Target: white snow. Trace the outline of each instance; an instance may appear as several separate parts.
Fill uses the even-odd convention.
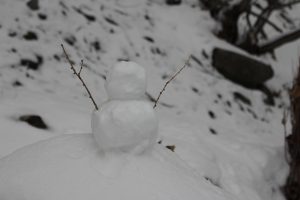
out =
[[[151,148],[157,140],[158,120],[154,110],[149,102],[138,100],[130,100],[126,101],[116,100],[111,100],[101,105],[101,110],[93,112],[92,119],[92,131],[97,142],[101,150],[106,151],[132,151],[136,153],[141,153]]]
[[[106,82],[105,86],[109,99],[118,100],[132,100],[130,99],[136,100],[144,97],[146,90],[146,72],[144,68],[133,62],[122,61],[117,63],[114,67],[111,68],[106,78]]]
[[[281,123],[283,110],[289,106],[287,89],[297,71],[300,40],[281,47],[275,51],[276,60],[269,53],[259,58],[273,67],[276,75],[266,84],[280,95],[275,98],[275,107],[263,104],[264,94],[259,91],[245,89],[227,80],[211,67],[211,49],[216,46],[240,52],[240,50],[217,38],[212,32],[216,24],[207,11],[200,8],[198,0],[183,0],[180,6],[166,6],[163,1],[111,0],[96,1],[92,0],[54,0],[52,1],[40,1],[40,9],[32,12],[26,5],[26,1],[0,1],[0,56],[0,158],[0,182],[0,200],[39,199],[58,199],[59,195],[67,199],[91,199],[95,195],[100,199],[161,199],[193,199],[193,195],[197,195],[198,199],[283,200],[279,187],[284,183],[288,168],[284,156],[284,131]],[[153,150],[140,156],[124,153],[107,152],[105,156],[99,151],[91,134],[76,135],[80,133],[91,133],[91,121],[90,117],[93,107],[79,81],[72,74],[61,50],[60,43],[64,44],[71,58],[78,65],[81,58],[85,64],[81,74],[97,102],[104,102],[110,98],[105,91],[105,73],[119,60],[131,60],[143,66],[148,73],[146,96],[155,98],[167,80],[180,68],[187,57],[192,53],[201,63],[191,60],[190,65],[171,82],[161,98],[156,110],[160,122],[158,140],[162,141],[161,145],[154,145]],[[22,114],[39,114],[49,126],[50,130],[40,130],[16,119]],[[36,60],[36,55],[43,56],[43,62],[38,70],[32,70],[20,65],[22,59]],[[233,92],[238,92],[250,99],[252,105],[247,105],[234,99]],[[273,14],[272,20],[286,31],[292,26],[279,19],[277,14]],[[26,40],[22,37],[29,29],[37,34],[38,40]],[[293,13],[292,21],[299,24],[299,6],[288,11]],[[265,31],[271,39],[279,34],[269,27]],[[95,17],[95,21],[89,21],[78,10]],[[165,145],[175,145],[175,153],[165,149]],[[73,44],[69,44],[67,39],[73,36],[76,40]],[[35,142],[57,136],[57,138],[39,143]],[[95,49],[95,41],[99,42],[99,48]],[[15,81],[19,81],[22,85],[14,86]],[[288,134],[291,127],[287,124]],[[41,14],[47,17],[42,20]]]
[[[122,151],[127,152],[131,151],[135,153],[142,153],[150,149],[156,143],[158,127],[158,120],[154,110],[150,103],[143,99],[142,98],[146,92],[146,74],[144,68],[133,62],[122,61],[116,64],[108,73],[105,86],[108,94],[109,100],[102,104],[99,111],[92,112],[92,132],[100,148],[103,152],[112,151]]]
[[[99,153],[98,148],[91,134],[80,134],[78,135],[69,135],[61,136],[45,141],[37,143],[19,150],[7,157],[2,159],[0,165],[0,197],[4,200],[64,200],[69,199],[76,200],[80,200],[84,199],[93,200],[103,199],[107,200],[128,199],[135,199],[152,200],[156,199],[175,200],[185,199],[194,200],[202,199],[211,200],[233,200],[234,197],[219,188],[212,185],[202,177],[197,175],[173,153],[157,144],[151,153],[138,156],[117,153],[103,154]]]

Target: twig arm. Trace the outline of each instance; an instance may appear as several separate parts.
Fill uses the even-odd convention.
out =
[[[83,60],[81,60],[81,64],[79,72],[77,72],[65,49],[62,43],[61,46],[66,58],[70,65],[71,69],[73,72],[78,78],[81,82],[83,86],[86,90],[88,94],[90,99],[91,99],[94,106],[96,110],[100,110],[99,109],[91,93],[86,84],[82,78],[81,76],[81,72],[83,67]]]
[[[171,78],[167,81],[162,89],[159,94],[155,101],[153,108],[154,109],[155,109],[158,103],[161,96],[165,90],[168,84],[182,71],[188,64],[191,58],[191,55],[190,55],[184,64]]]

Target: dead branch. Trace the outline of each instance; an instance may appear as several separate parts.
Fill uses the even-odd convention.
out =
[[[265,22],[269,25],[275,30],[281,33],[283,33],[283,30],[276,25],[276,24],[272,22],[267,18],[266,18],[263,16],[256,13],[252,11],[251,11],[248,13],[258,18],[263,18],[261,19],[266,21]]]
[[[296,4],[300,3],[300,0],[293,0],[295,1],[291,1],[286,3],[278,3],[274,5],[274,9],[282,9],[286,7],[291,7]]]
[[[81,60],[81,64],[79,72],[77,72],[65,49],[62,43],[61,46],[66,58],[70,65],[71,69],[73,72],[78,78],[81,82],[83,86],[86,90],[88,94],[90,99],[91,99],[94,106],[96,110],[100,110],[99,109],[91,93],[81,76],[81,72],[83,67],[83,60]]]
[[[284,134],[285,138],[287,138],[288,137],[287,134],[287,123],[288,113],[287,109],[284,109],[283,113],[283,117],[281,122],[283,126],[284,130]],[[284,146],[284,156],[287,163],[289,164],[290,162],[288,150],[287,140],[285,139]]]
[[[165,90],[168,84],[182,71],[188,64],[191,58],[191,54],[185,62],[183,66],[169,79],[165,84],[163,88],[160,92],[156,100],[155,101],[155,105],[154,103],[153,109],[155,109],[159,100],[161,96]]]
[[[300,28],[296,30],[295,31],[284,34],[277,39],[266,43],[263,45],[258,46],[258,53],[261,54],[272,51],[280,46],[290,42],[296,40],[300,38]]]

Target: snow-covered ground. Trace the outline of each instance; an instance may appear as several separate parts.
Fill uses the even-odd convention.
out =
[[[192,194],[204,199],[255,199],[259,200],[272,199],[282,199],[279,190],[279,185],[284,183],[288,168],[284,159],[284,132],[281,122],[284,108],[288,107],[287,89],[296,71],[299,49],[299,41],[284,46],[275,51],[277,60],[273,60],[269,55],[259,58],[271,64],[275,71],[275,77],[268,82],[268,86],[281,94],[275,100],[275,106],[266,106],[262,100],[266,97],[260,91],[248,90],[229,81],[212,68],[210,63],[211,51],[214,46],[235,50],[237,49],[215,37],[212,32],[217,26],[206,11],[201,10],[196,0],[186,0],[179,6],[168,6],[161,0],[117,0],[109,1],[81,0],[65,1],[61,0],[41,1],[39,10],[33,11],[28,8],[25,1],[20,0],[8,1],[0,1],[0,53],[1,57],[0,66],[0,157],[4,157],[20,148],[38,141],[58,136],[49,142],[55,147],[55,141],[65,138],[64,134],[80,134],[71,140],[75,146],[50,150],[43,143],[17,151],[8,163],[16,164],[12,170],[2,168],[6,173],[16,170],[25,177],[31,174],[30,168],[36,169],[40,166],[34,166],[35,155],[46,156],[37,147],[47,150],[52,155],[66,151],[72,154],[72,149],[91,142],[90,134],[83,135],[80,133],[91,133],[91,114],[94,108],[80,82],[72,73],[59,44],[64,44],[72,59],[78,66],[82,58],[87,66],[82,70],[82,75],[99,105],[107,99],[104,84],[107,70],[119,60],[132,60],[146,68],[148,76],[147,85],[147,95],[156,98],[165,83],[184,63],[191,53],[201,61],[201,65],[192,59],[188,67],[169,84],[156,109],[159,120],[158,143],[152,156],[136,158],[112,157],[103,168],[112,168],[114,176],[103,180],[94,180],[105,188],[109,188],[108,196],[102,196],[103,199],[113,199],[112,193],[126,194],[137,199],[145,192],[155,193],[152,199],[174,199],[178,198],[197,199]],[[62,165],[52,168],[60,170],[76,166],[81,178],[94,176],[93,172],[88,172],[87,165],[62,156]],[[48,130],[37,129],[17,119],[23,114],[36,114],[42,117],[49,128]],[[152,181],[142,184],[140,192],[135,194],[124,193],[123,183],[132,192],[142,183],[141,176]],[[251,106],[233,98],[237,91],[251,100]],[[36,179],[23,183],[29,191],[38,186]],[[13,196],[14,191],[7,192],[1,199],[16,199],[22,192]],[[92,154],[83,159],[95,159],[94,146],[84,151]],[[18,162],[18,158],[30,151],[34,151],[28,157],[28,161]],[[43,163],[37,163],[51,173],[51,161]],[[37,70],[27,68],[28,59],[36,63]],[[175,152],[160,148],[167,145],[176,145]],[[72,183],[72,178],[69,183],[59,182],[52,177],[51,181],[59,186]],[[172,179],[164,174],[170,168],[170,174],[182,173]],[[8,175],[0,176],[0,184],[5,185]],[[87,193],[93,189],[81,187],[82,194]],[[179,196],[168,196],[172,188]],[[200,188],[187,189],[195,182]],[[101,165],[95,160],[91,167],[99,166],[101,172]],[[30,31],[38,36],[27,39]],[[165,187],[160,188],[155,185],[161,181]],[[171,170],[171,165],[178,165],[178,170]],[[141,174],[130,179],[135,171]],[[110,180],[118,178],[122,182],[118,183]],[[71,171],[66,174],[65,178],[71,178]],[[122,175],[122,164],[127,170]],[[27,166],[20,172],[22,163]],[[7,164],[8,156],[1,162]],[[187,180],[182,177],[195,177]],[[50,178],[49,174],[41,177]],[[53,194],[50,189],[46,194]],[[155,187],[151,191],[148,187]]]

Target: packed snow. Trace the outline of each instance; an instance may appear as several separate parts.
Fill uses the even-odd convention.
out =
[[[151,149],[157,139],[158,129],[158,120],[155,111],[149,101],[141,98],[145,96],[146,88],[146,74],[144,68],[133,62],[127,62],[123,61],[115,65],[108,73],[106,81],[106,90],[109,100],[102,104],[99,110],[94,111],[92,115],[92,132],[100,148],[103,152],[112,151],[123,151],[127,152],[131,151],[135,153],[143,153]]]
[[[112,152],[107,154],[101,154],[91,134],[78,134],[76,135],[63,135],[49,140],[43,141],[21,149],[9,156],[1,160],[0,167],[0,193],[1,199],[29,200],[64,200],[68,199],[77,200],[87,199],[94,200],[101,198],[108,200],[127,199],[141,199],[150,200],[157,199],[178,200],[187,198],[191,200],[205,199],[210,200],[230,200],[235,199],[232,195],[212,185],[202,177],[196,174],[175,154],[157,144],[151,153],[140,156]]]
[[[266,85],[279,95],[275,98],[275,107],[264,104],[264,94],[259,91],[246,89],[227,80],[211,67],[211,51],[215,46],[243,53],[238,49],[217,38],[213,33],[217,25],[208,12],[199,7],[198,0],[183,0],[180,6],[168,6],[162,1],[135,0],[71,1],[60,0],[46,1],[39,1],[39,9],[35,11],[30,10],[24,1],[0,1],[0,40],[1,44],[0,81],[0,200],[41,199],[193,199],[283,200],[279,187],[284,184],[288,168],[284,153],[284,131],[281,123],[283,110],[289,107],[287,91],[297,70],[299,41],[285,45],[276,50],[273,56],[267,54],[258,58],[272,65],[275,75]],[[93,107],[80,83],[72,74],[60,47],[63,42],[72,60],[77,64],[82,58],[85,64],[81,73],[99,106],[106,104],[116,111],[118,107],[112,101],[129,101],[125,108],[133,111],[132,120],[138,110],[132,108],[142,100],[143,109],[152,104],[144,100],[144,90],[147,98],[153,101],[165,83],[183,64],[185,59],[191,54],[199,60],[192,59],[188,67],[168,85],[155,111],[159,120],[158,137],[151,150],[144,154],[131,154],[132,149],[127,147],[125,151],[101,151],[101,145],[96,142],[91,125],[91,115]],[[140,91],[130,101],[118,98],[119,90],[118,81],[111,84],[115,91],[110,94],[105,94],[110,78],[105,76],[114,64],[121,60],[129,60],[144,66],[147,73],[147,86],[142,84],[132,91]],[[41,116],[50,128],[46,130],[38,129],[18,119],[23,114],[33,114]],[[139,136],[136,140],[116,140],[132,147],[138,144],[140,140],[151,141]],[[248,98],[251,104],[246,104],[233,97],[237,92]],[[139,79],[127,83],[134,84],[144,80],[144,72],[139,71]],[[271,19],[282,27],[287,27],[274,15]],[[291,10],[296,19],[299,15],[299,6]],[[93,113],[95,118],[100,118],[103,107]],[[30,40],[25,39],[29,31],[37,36]],[[267,35],[275,36],[273,30],[266,30]],[[105,129],[121,129],[113,125]],[[173,146],[174,152],[170,151],[166,146]],[[124,73],[118,70],[116,77]],[[111,112],[104,115],[112,118]],[[291,129],[287,123],[287,132]]]
[[[133,62],[122,61],[118,63],[110,69],[110,71],[106,77],[106,81],[105,88],[108,95],[109,100],[138,100],[145,97],[146,87],[146,72],[144,68]]]

